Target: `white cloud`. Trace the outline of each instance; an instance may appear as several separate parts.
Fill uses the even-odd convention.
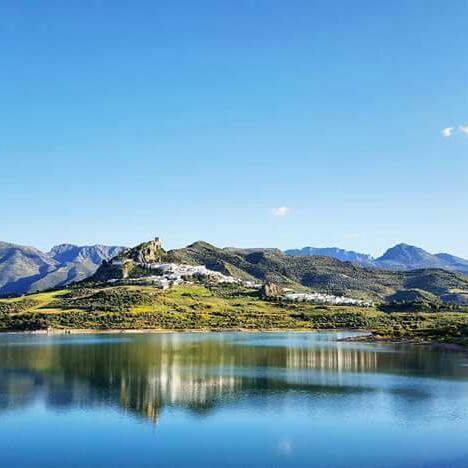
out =
[[[289,208],[285,207],[278,207],[272,209],[271,212],[274,216],[281,216],[279,217],[286,216],[289,212]]]
[[[463,133],[467,135],[468,135],[468,125],[466,126],[459,126],[459,130]]]
[[[449,128],[445,128],[442,130],[442,134],[444,137],[448,137],[452,136],[453,132],[453,128],[451,127],[447,127]]]

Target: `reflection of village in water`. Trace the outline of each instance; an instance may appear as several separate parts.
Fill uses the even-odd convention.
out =
[[[214,334],[209,336],[197,334],[163,334],[123,337],[102,337],[38,338],[35,346],[17,344],[0,347],[0,410],[27,405],[40,401],[55,409],[81,408],[109,405],[156,422],[163,408],[168,407],[185,408],[196,413],[208,412],[228,402],[235,402],[247,396],[274,394],[279,397],[295,392],[317,395],[372,391],[372,375],[403,373],[430,377],[435,371],[447,377],[467,376],[468,369],[454,365],[455,359],[446,360],[443,352],[420,347],[407,352],[383,347],[328,341],[310,341],[306,334],[288,336],[283,347],[277,344],[277,337],[261,339],[251,334]]]

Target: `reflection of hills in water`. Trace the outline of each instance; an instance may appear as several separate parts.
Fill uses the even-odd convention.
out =
[[[30,338],[37,343],[22,345],[17,338],[0,341],[0,361],[4,370],[0,372],[0,409],[7,409],[28,404],[40,399],[50,406],[58,409],[112,405],[156,422],[163,407],[172,406],[186,408],[196,412],[206,412],[219,405],[234,402],[248,395],[274,393],[277,397],[295,390],[312,394],[346,394],[373,391],[373,376],[385,374],[401,374],[423,376],[467,377],[468,369],[459,366],[456,353],[449,354],[424,347],[409,347],[407,351],[356,344],[312,341],[303,335],[299,340],[285,340],[285,346],[257,344],[259,337],[244,339],[242,335],[146,335],[117,338],[98,337],[44,338]],[[405,389],[392,388],[392,392],[401,392]]]
[[[333,349],[320,349],[316,350],[304,349],[288,349],[286,367],[290,368],[323,369],[334,370],[338,372],[351,372],[366,372],[376,370],[378,366],[378,361],[379,351],[370,351],[364,352],[360,349],[351,349],[344,347],[338,347]]]

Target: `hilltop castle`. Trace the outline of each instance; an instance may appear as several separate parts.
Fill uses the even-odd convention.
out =
[[[136,248],[134,254],[133,259],[138,262],[144,264],[146,263],[161,262],[163,253],[162,247],[162,243],[159,237],[155,237],[155,239],[149,242],[141,244]]]

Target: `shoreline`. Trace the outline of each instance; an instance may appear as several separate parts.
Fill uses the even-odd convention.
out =
[[[319,333],[342,332],[363,333],[358,335],[336,339],[336,342],[347,343],[382,344],[397,345],[425,346],[447,350],[460,351],[468,351],[468,346],[460,344],[432,341],[417,340],[409,338],[403,339],[399,338],[381,337],[375,336],[371,331],[360,329],[335,328],[327,329],[305,329],[301,328],[285,329],[280,328],[256,329],[247,329],[241,328],[217,329],[164,329],[160,328],[136,329],[51,329],[48,330],[1,331],[0,335],[37,335],[44,336],[89,335],[139,335],[144,334],[207,333],[273,333]]]
[[[231,333],[238,332],[252,332],[250,333],[263,332],[314,332],[317,330],[285,329],[257,329],[257,330],[237,328],[231,329],[222,329],[218,330],[210,329],[168,329],[151,328],[147,329],[64,329],[42,330],[20,331],[4,331],[0,334],[15,334],[38,335],[77,335],[100,334],[152,334],[175,333],[214,333],[227,332]]]
[[[238,327],[240,328],[212,329],[203,329],[199,328],[193,329],[166,329],[162,328],[120,329],[60,329],[60,328],[44,330],[21,330],[23,331],[11,330],[0,331],[0,336],[6,334],[44,335],[64,335],[97,334],[138,334],[185,333],[253,333],[309,333],[332,332],[346,332],[361,333],[369,335],[371,332],[364,330],[359,330],[342,328],[338,329],[317,329],[295,328],[261,328],[255,329]],[[338,341],[343,341],[347,338],[343,338]],[[352,338],[360,338],[358,337],[349,337]]]
[[[374,344],[410,345],[413,346],[427,346],[441,349],[459,351],[468,351],[468,345],[436,341],[420,340],[409,338],[401,338],[379,337],[371,333],[368,335],[363,335],[352,337],[348,337],[337,340],[341,342],[350,342]]]

